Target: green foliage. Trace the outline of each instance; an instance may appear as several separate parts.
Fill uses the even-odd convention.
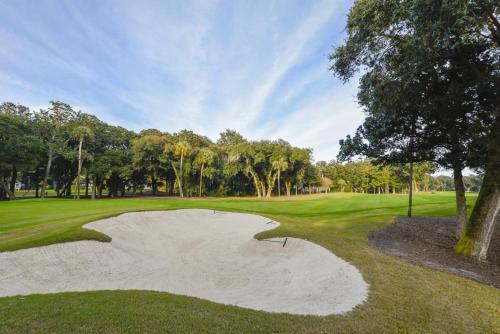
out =
[[[164,133],[156,129],[149,129],[136,133],[120,127],[108,125],[94,116],[74,111],[69,105],[59,102],[53,102],[51,108],[33,113],[23,106],[6,103],[2,105],[1,120],[2,133],[10,134],[0,138],[0,163],[3,179],[0,194],[2,198],[10,197],[5,189],[14,191],[12,182],[18,179],[39,194],[45,178],[48,187],[61,197],[68,197],[78,184],[84,188],[83,194],[89,197],[119,197],[128,194],[178,195],[189,196],[242,196],[255,194],[261,197],[270,197],[275,194],[295,194],[334,190],[361,192],[404,192],[408,178],[404,168],[395,166],[375,167],[368,161],[347,164],[325,163],[312,164],[312,149],[295,147],[282,140],[248,141],[235,131],[226,130],[215,143],[206,137],[184,130],[177,133]],[[419,172],[419,165],[415,167],[419,188],[423,190],[437,189],[425,184],[432,181],[427,175],[433,168],[426,167]],[[449,189],[441,186],[440,190]]]
[[[360,82],[358,98],[368,116],[354,136],[341,141],[341,151],[338,158],[344,160],[357,155],[363,155],[387,162],[434,161],[445,167],[460,170],[466,167],[484,167],[486,159],[485,138],[498,114],[498,95],[500,80],[498,5],[493,1],[457,1],[436,2],[421,0],[406,1],[357,1],[351,10],[347,25],[348,38],[331,56],[332,64],[331,69],[346,82],[360,69],[364,69]]]
[[[34,124],[31,118],[31,114],[28,109],[22,106],[9,103],[5,103],[0,106],[0,199],[10,198],[11,199],[15,198],[15,185],[18,175],[18,171],[24,170],[32,173],[43,158],[44,144],[35,134]]]
[[[329,178],[333,181],[333,190],[340,191],[350,191],[366,193],[406,193],[409,189],[409,167],[407,164],[377,165],[369,160],[365,160],[343,163],[334,160],[329,163],[320,161],[316,164],[322,175]],[[454,190],[452,179],[446,186],[442,186],[433,180],[441,180],[443,176],[431,176],[435,169],[433,165],[429,163],[419,163],[414,165],[414,182],[413,187],[414,191],[445,191]],[[452,178],[444,177],[448,181]]]
[[[74,111],[71,106],[61,102],[51,102],[51,108],[31,113],[26,107],[9,103],[2,104],[2,120],[9,120],[9,125],[3,121],[4,133],[9,133],[8,128],[12,130],[8,137],[14,141],[1,146],[5,153],[0,156],[0,163],[3,167],[0,198],[13,198],[15,180],[18,176],[25,182],[34,179],[34,183],[27,182],[38,197],[40,185],[42,195],[50,188],[55,189],[58,197],[70,196],[76,181],[78,195],[81,186],[85,186],[85,195],[102,197],[105,190],[110,197],[124,196],[127,192],[161,194],[191,196],[203,193],[213,195],[248,195],[253,193],[268,197],[275,191],[280,192],[283,185],[278,182],[283,179],[288,196],[293,185],[297,191],[304,191],[304,185],[313,182],[317,182],[317,176],[311,173],[304,179],[306,166],[313,168],[310,150],[296,148],[284,141],[248,141],[235,131],[227,130],[221,134],[220,138],[215,144],[208,138],[187,130],[176,133],[163,133],[156,129],[148,129],[136,133],[120,127],[108,125],[94,116]],[[20,153],[33,164],[29,166],[18,160],[14,165],[10,160],[20,159]],[[34,149],[33,154],[29,155],[18,145],[24,145]],[[29,138],[38,141],[39,145],[32,143]],[[276,190],[276,178],[280,187]],[[203,177],[207,182],[203,186]]]
[[[367,116],[354,135],[342,140],[339,159],[346,160],[359,155],[374,158],[381,162],[410,162],[431,161],[453,170],[457,193],[457,205],[458,235],[465,234],[476,243],[472,255],[485,260],[492,229],[499,215],[500,179],[500,152],[499,148],[500,128],[500,20],[499,2],[494,0],[468,1],[455,0],[445,1],[413,0],[399,1],[364,0],[355,2],[349,14],[347,26],[348,39],[330,56],[332,63],[331,70],[346,82],[359,70],[363,71],[360,81],[358,99]],[[462,170],[466,167],[484,169],[488,186],[483,186],[471,219],[467,222],[463,192]],[[473,230],[465,225],[473,225]]]

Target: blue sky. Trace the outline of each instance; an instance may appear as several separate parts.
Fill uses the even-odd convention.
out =
[[[356,81],[344,85],[328,71],[328,53],[343,40],[345,20],[351,1],[330,0],[306,1],[209,1],[127,1],[123,0],[79,1],[18,1],[0,0],[0,100],[24,104],[36,109],[45,107],[50,100],[61,100],[110,123],[137,130],[154,127],[164,131],[174,132],[186,128],[216,140],[220,132],[228,128],[236,130],[249,139],[282,138],[297,146],[313,148],[316,161],[334,159],[338,150],[338,140],[356,129],[364,118],[356,102]]]

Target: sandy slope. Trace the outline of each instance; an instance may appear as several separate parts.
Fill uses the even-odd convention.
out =
[[[356,268],[318,245],[300,239],[288,238],[286,246],[282,247],[282,239],[258,241],[253,238],[256,233],[279,226],[266,218],[255,215],[194,209],[184,210],[128,213],[119,216],[90,223],[85,226],[102,232],[112,237],[112,243],[102,243],[94,241],[83,241],[53,245],[10,252],[0,253],[0,296],[68,291],[135,289],[163,291],[202,298],[216,302],[272,312],[323,315],[346,312],[366,299],[368,286]]]

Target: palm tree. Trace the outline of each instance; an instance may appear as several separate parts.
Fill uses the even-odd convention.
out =
[[[93,138],[94,134],[90,128],[86,126],[81,125],[76,127],[71,131],[71,137],[76,139],[79,141],[78,152],[78,161],[77,184],[77,199],[80,199],[80,179],[82,164],[82,149],[84,140],[89,138]]]
[[[288,164],[287,161],[282,158],[278,159],[280,160],[276,160],[272,162],[272,168],[275,170],[277,170],[278,188],[278,195],[280,198],[280,181],[281,171],[283,171],[287,169],[288,168]]]
[[[337,180],[337,182],[340,188],[340,191],[343,192],[344,190],[345,185],[347,184],[345,180],[341,178]]]
[[[176,143],[174,147],[174,153],[175,155],[180,157],[180,168],[179,172],[177,176],[177,180],[179,185],[179,188],[180,196],[183,197],[183,163],[184,157],[188,155],[192,151],[192,147],[191,146],[188,142],[184,141],[179,141],[181,142]],[[174,170],[175,172],[175,168],[174,166]]]
[[[202,195],[202,184],[204,167],[206,166],[210,166],[212,163],[215,155],[213,151],[208,148],[201,148],[197,156],[197,161],[201,166],[200,174],[199,191],[199,197],[203,196]]]

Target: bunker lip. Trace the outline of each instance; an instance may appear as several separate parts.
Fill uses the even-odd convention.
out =
[[[109,235],[113,240],[109,243],[82,241],[58,244],[4,253],[0,253],[0,296],[6,296],[77,291],[112,290],[152,290],[196,297],[215,302],[270,312],[306,315],[320,315],[341,314],[349,311],[367,299],[368,286],[356,268],[324,248],[311,242],[294,238],[272,238],[259,241],[253,237],[257,233],[278,227],[279,223],[259,215],[199,209],[182,209],[169,211],[147,211],[128,213],[90,223],[84,226]]]

